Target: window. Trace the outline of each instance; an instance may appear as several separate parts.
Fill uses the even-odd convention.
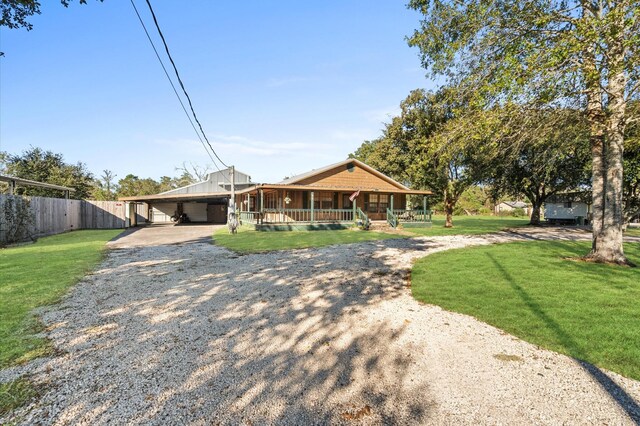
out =
[[[564,202],[563,207],[566,208],[572,208],[572,202],[570,201],[566,202]]]
[[[314,195],[314,209],[333,209],[333,194],[329,192],[316,192]]]
[[[264,200],[265,206],[263,206],[267,209],[274,209],[278,208],[277,201],[278,201],[276,192],[272,192],[268,193],[264,193]]]
[[[379,195],[377,194],[369,194],[369,199],[367,211],[371,213],[375,213],[378,211],[378,207]]]
[[[387,194],[379,194],[379,212],[386,212],[387,208],[389,208],[389,195]]]
[[[243,206],[243,210],[250,211],[256,211],[256,207],[257,197],[253,195],[244,195],[242,201]]]

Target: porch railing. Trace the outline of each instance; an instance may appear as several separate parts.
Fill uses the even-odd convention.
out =
[[[387,208],[387,222],[392,228],[396,228],[398,224],[398,219],[393,210]]]
[[[358,226],[362,226],[365,229],[369,229],[370,222],[368,216],[359,208],[357,208],[356,213],[356,219],[357,223],[362,224]]]
[[[349,209],[265,209],[262,214],[262,223],[290,223],[294,222],[323,223],[354,222],[353,211]]]
[[[395,217],[398,223],[432,223],[432,210],[409,210],[395,209],[391,212]]]
[[[239,216],[241,223],[245,223],[254,224],[258,223],[259,218],[261,213],[257,212],[239,212]]]

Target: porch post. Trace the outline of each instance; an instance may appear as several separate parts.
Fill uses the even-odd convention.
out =
[[[264,209],[264,193],[263,189],[261,189],[259,190],[260,196],[260,214],[259,219],[261,224],[263,223],[264,219],[263,211]]]
[[[393,214],[394,206],[394,196],[392,193],[390,196],[390,209],[392,212]]]
[[[251,197],[249,192],[247,195],[247,212],[251,211],[250,207],[251,201]]]
[[[427,217],[427,202],[426,195],[423,195],[423,212],[424,218],[423,216],[423,221],[426,221]]]
[[[357,207],[356,202],[357,204],[357,198],[354,198],[352,205],[353,215],[353,220],[357,225],[357,215],[356,210],[357,212]]]
[[[311,208],[310,217],[310,222],[313,223],[314,221],[314,191],[311,191],[310,194],[310,210]]]

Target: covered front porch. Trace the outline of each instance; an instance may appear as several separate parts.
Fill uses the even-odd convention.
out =
[[[431,226],[431,213],[428,208],[427,191],[383,191],[348,188],[334,188],[285,185],[261,185],[242,192],[235,197],[239,218],[242,224],[254,226],[257,230],[324,229],[337,229],[355,226],[367,227],[371,221],[386,221],[391,227],[406,226]]]

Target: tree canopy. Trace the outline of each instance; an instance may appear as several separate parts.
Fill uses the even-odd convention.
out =
[[[33,147],[20,154],[13,155],[4,153],[3,158],[3,172],[16,177],[41,182],[70,187],[75,189],[74,198],[82,199],[90,198],[93,187],[93,175],[82,162],[71,164],[65,162],[63,155]],[[50,197],[59,197],[61,192],[53,189],[30,187],[19,187],[15,192],[20,195]]]
[[[442,0],[410,0],[409,6],[424,15],[419,27],[409,39],[409,44],[420,49],[423,66],[432,74],[446,76],[449,84],[460,88],[473,106],[485,108],[512,102],[537,106],[580,107],[589,123],[592,164],[593,218],[593,239],[590,260],[627,264],[622,245],[623,165],[624,130],[629,121],[627,103],[640,95],[640,10],[636,1],[623,0],[606,2],[591,0],[570,1]]]
[[[34,26],[27,20],[34,15],[40,14],[40,2],[37,0],[0,0],[0,26],[4,26],[11,29],[24,28],[30,31]],[[72,0],[60,0],[60,2],[64,7],[68,7]],[[79,4],[86,4],[87,0],[78,0]]]

